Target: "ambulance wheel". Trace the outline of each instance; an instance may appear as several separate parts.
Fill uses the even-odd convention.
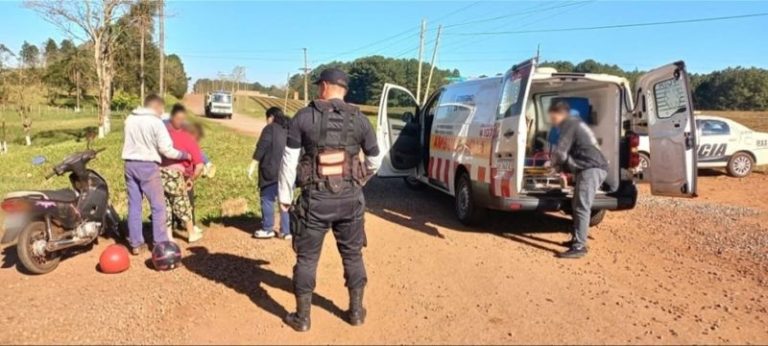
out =
[[[729,175],[733,177],[742,178],[748,176],[751,172],[754,165],[754,161],[751,155],[745,152],[738,152],[731,156],[727,166],[727,171]]]
[[[486,218],[487,213],[487,209],[477,206],[473,198],[473,194],[471,180],[466,172],[462,172],[456,184],[455,197],[455,210],[459,221],[466,225],[477,225]]]
[[[417,179],[416,178],[411,176],[408,176],[403,178],[405,184],[409,189],[419,191],[419,190],[423,190],[425,187],[425,185]]]
[[[607,214],[607,210],[603,209],[602,210],[592,211],[589,222],[589,226],[592,227],[599,225],[603,220],[606,214]]]

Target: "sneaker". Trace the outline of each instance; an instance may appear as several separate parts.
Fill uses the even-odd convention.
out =
[[[561,258],[570,259],[575,259],[583,257],[587,254],[588,251],[586,247],[571,247],[570,249],[565,252],[557,254],[557,257]]]
[[[147,246],[146,244],[143,244],[133,247],[132,246],[130,251],[133,256],[139,256]]]
[[[193,243],[198,241],[202,239],[203,238],[203,234],[202,233],[199,229],[195,228],[194,232],[188,235],[188,243]]]
[[[280,237],[284,240],[292,240],[293,238],[292,234],[285,234]]]
[[[258,230],[253,233],[253,238],[260,239],[266,239],[275,237],[275,232],[273,231]]]
[[[194,228],[196,232],[201,234],[205,232],[206,229],[203,229],[197,226],[194,226]]]

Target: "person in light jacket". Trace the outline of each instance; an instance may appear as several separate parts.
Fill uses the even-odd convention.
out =
[[[153,94],[146,97],[144,101],[144,107],[137,108],[126,118],[124,130],[125,134],[122,156],[124,163],[124,174],[128,199],[128,216],[129,244],[133,255],[139,255],[145,246],[145,242],[142,231],[142,205],[143,197],[147,197],[151,208],[153,239],[155,244],[162,242],[170,241],[166,229],[166,220],[167,216],[163,186],[160,173],[160,164],[163,157],[178,160],[190,160],[190,154],[175,149],[167,128],[161,119],[164,109],[164,102],[162,98]]]

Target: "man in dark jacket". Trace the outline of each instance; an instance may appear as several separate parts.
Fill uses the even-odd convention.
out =
[[[591,129],[577,116],[570,116],[570,105],[565,101],[556,101],[548,109],[551,124],[559,129],[560,133],[558,142],[551,155],[551,164],[554,169],[560,172],[571,172],[574,176],[574,184],[572,204],[573,224],[573,237],[570,243],[570,249],[558,256],[562,258],[581,258],[588,252],[586,246],[591,210],[596,194],[603,184],[607,175],[608,164]]]
[[[286,146],[289,120],[278,107],[270,107],[266,113],[268,125],[262,131],[253,155],[253,160],[248,171],[248,175],[251,179],[257,163],[259,168],[258,175],[262,215],[262,228],[254,232],[253,237],[260,239],[271,238],[275,236],[274,225],[275,204],[277,200],[278,192],[277,184],[282,157]],[[290,230],[288,213],[281,211],[280,220],[280,236],[287,240],[293,239]]]

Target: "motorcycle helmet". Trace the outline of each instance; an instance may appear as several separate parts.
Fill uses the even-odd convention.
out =
[[[130,263],[129,252],[125,246],[118,244],[114,244],[107,247],[100,256],[99,261],[99,269],[102,273],[113,274],[122,272],[130,268]]]
[[[181,260],[181,251],[178,245],[175,242],[169,241],[157,243],[152,250],[152,263],[156,270],[163,271],[175,269],[179,264]]]

